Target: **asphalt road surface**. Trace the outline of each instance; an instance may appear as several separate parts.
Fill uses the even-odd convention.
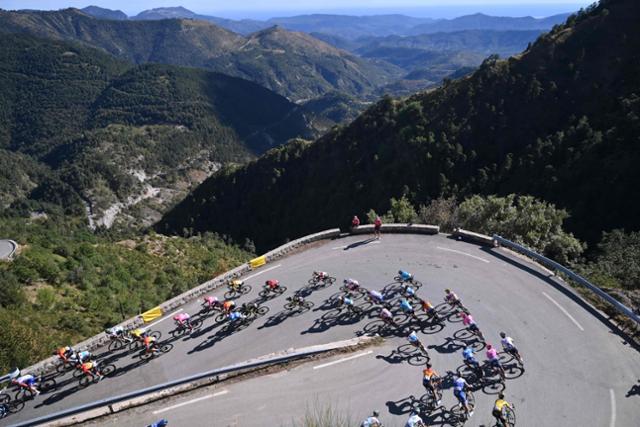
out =
[[[14,249],[14,244],[7,240],[0,240],[0,259],[5,259],[7,258],[13,253]]]
[[[116,375],[81,390],[69,375],[56,378],[60,387],[31,401],[19,412],[1,421],[2,425],[32,418],[92,401],[285,349],[341,340],[376,329],[378,321],[363,299],[357,301],[368,313],[360,319],[339,314],[328,300],[339,291],[340,280],[346,277],[356,278],[366,288],[396,290],[393,278],[400,268],[410,271],[425,284],[417,293],[439,305],[447,287],[455,290],[472,313],[490,343],[499,344],[498,331],[504,330],[515,339],[525,359],[525,372],[511,363],[506,388],[507,399],[516,403],[519,426],[638,426],[640,395],[626,396],[640,378],[640,357],[611,328],[606,319],[553,280],[542,270],[499,249],[489,250],[439,236],[385,235],[381,241],[367,241],[363,235],[323,243],[246,275],[245,279],[254,289],[237,301],[255,300],[264,280],[276,277],[289,291],[264,303],[271,310],[246,329],[232,334],[222,334],[225,326],[207,318],[202,328],[191,336],[172,341],[173,350],[148,362],[141,362],[137,353],[103,354],[102,359],[117,366]],[[353,416],[358,422],[373,409],[379,409],[386,426],[402,425],[407,418],[410,396],[422,397],[420,360],[404,353],[405,338],[390,333],[384,345],[365,350],[373,353],[317,369],[307,364],[288,372],[221,387],[220,393],[203,390],[202,400],[155,414],[159,407],[151,405],[107,421],[103,425],[141,426],[161,417],[168,418],[174,426],[189,425],[288,425],[307,411],[330,405]],[[429,349],[434,368],[441,373],[457,370],[462,365],[461,350],[467,338],[458,319],[451,316],[442,330],[425,327],[418,333]],[[335,285],[311,292],[307,299],[315,303],[314,309],[296,317],[283,314],[284,297],[306,286],[313,270],[325,270],[339,279]],[[476,390],[477,412],[466,425],[489,425],[491,405],[498,386],[487,386]],[[167,339],[173,326],[169,316],[152,325]],[[433,412],[430,422],[447,426],[447,411]],[[450,389],[444,388],[443,406],[449,409],[455,402]],[[199,300],[182,308],[191,315],[199,310]],[[175,400],[183,403],[195,398],[190,395]],[[170,408],[174,403],[162,403],[162,408]],[[221,297],[224,290],[213,293]]]

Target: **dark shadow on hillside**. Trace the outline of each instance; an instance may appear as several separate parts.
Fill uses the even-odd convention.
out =
[[[522,270],[534,276],[550,285],[555,289],[563,294],[573,301],[608,328],[610,332],[615,334],[624,339],[624,342],[636,350],[640,352],[640,345],[633,340],[630,336],[625,333],[615,324],[608,318],[594,308],[573,290],[562,285],[552,278],[556,276],[553,274],[545,274],[525,264],[524,261],[515,260],[501,253],[497,250],[488,248],[480,248],[481,251]]]

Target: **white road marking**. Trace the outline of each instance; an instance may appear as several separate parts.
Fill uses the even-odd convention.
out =
[[[244,279],[245,281],[253,278],[258,276],[259,275],[275,269],[281,267],[281,264],[279,264],[263,270],[262,270],[254,274],[249,276]]]
[[[438,249],[455,253],[467,256],[481,261],[486,263],[490,263],[490,261],[486,259],[477,256],[464,252],[448,248],[441,247],[437,247],[437,249]]]
[[[327,363],[319,365],[313,367],[314,370],[319,369],[333,365],[340,363],[358,358],[372,353],[374,352],[371,350],[366,352],[357,354],[349,357],[344,358]]]
[[[584,331],[584,329],[572,315],[563,307],[545,292],[542,292],[542,294],[561,310],[581,331]]]
[[[227,394],[229,390],[222,390],[222,391],[212,394],[193,399],[188,401],[184,402],[157,410],[152,412],[155,415],[169,411],[177,408],[208,399],[222,395]]]
[[[616,419],[616,404],[614,391],[613,389],[609,389],[610,394],[611,410],[610,427],[615,427]]]
[[[379,244],[381,243],[380,240],[376,240],[371,242],[361,244],[364,246],[365,245]],[[351,245],[347,245],[330,248],[333,250],[342,249],[344,249],[354,244],[349,244]],[[358,243],[357,241],[356,243]]]
[[[163,321],[172,317],[176,314],[184,310],[185,309],[179,309],[177,310],[171,314],[157,321],[146,326],[144,327],[146,328],[150,328]]]

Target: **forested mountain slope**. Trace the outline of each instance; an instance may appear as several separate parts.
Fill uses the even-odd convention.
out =
[[[3,34],[0,39],[0,161],[3,167],[0,176],[0,208],[25,200],[54,205],[71,213],[83,213],[86,206],[98,224],[110,225],[115,214],[146,198],[154,204],[138,216],[151,220],[195,184],[200,182],[223,164],[244,162],[294,137],[312,138],[315,134],[304,111],[283,97],[249,81],[201,70],[164,65],[137,66],[117,60],[102,51],[64,42],[37,39],[26,35]],[[25,209],[39,206],[26,204]]]
[[[179,233],[184,229],[213,230],[239,237],[250,237],[262,248],[319,229],[345,223],[352,214],[362,214],[370,208],[385,212],[390,198],[405,194],[417,205],[443,195],[462,197],[471,194],[531,194],[557,204],[572,213],[568,228],[587,241],[599,238],[602,231],[616,228],[639,229],[640,207],[640,95],[640,31],[635,18],[640,15],[640,4],[634,0],[607,0],[570,19],[566,24],[541,37],[522,56],[503,61],[487,60],[472,76],[448,83],[441,88],[400,101],[385,99],[373,106],[347,127],[334,131],[312,144],[296,143],[273,150],[259,160],[236,170],[226,170],[207,180],[159,223],[157,229]]]
[[[129,21],[121,21],[97,19],[76,9],[67,9],[62,11],[48,12],[36,11],[0,12],[0,32],[22,33],[59,40],[72,40],[103,49],[119,58],[139,64],[152,62],[203,68],[251,80],[293,100],[306,100],[333,90],[364,96],[399,75],[400,71],[390,64],[378,64],[344,52],[306,34],[291,32],[278,28],[271,28],[245,37],[203,21],[184,19]]]

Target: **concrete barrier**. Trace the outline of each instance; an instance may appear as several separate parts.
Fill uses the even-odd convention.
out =
[[[497,246],[496,242],[493,237],[486,235],[481,234],[459,228],[456,228],[452,234],[452,236],[465,241],[493,247]]]
[[[383,224],[381,227],[381,233],[401,233],[434,235],[439,233],[439,226],[418,224],[400,223],[393,223],[389,224]],[[366,234],[374,234],[374,225],[362,225],[351,229],[351,234],[355,235]]]

